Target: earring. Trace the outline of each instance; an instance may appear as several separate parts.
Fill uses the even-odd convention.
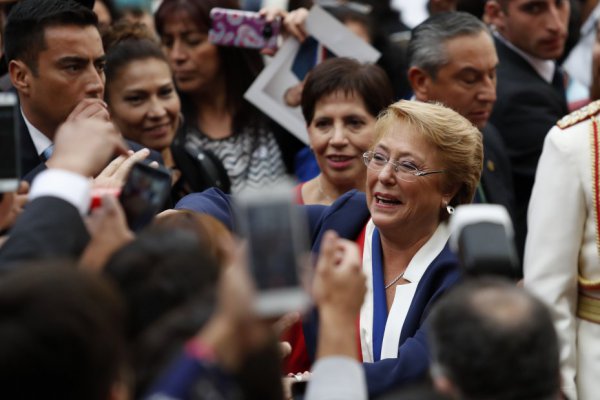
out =
[[[446,209],[449,215],[452,215],[453,214],[455,210],[454,207],[448,204],[446,205]]]

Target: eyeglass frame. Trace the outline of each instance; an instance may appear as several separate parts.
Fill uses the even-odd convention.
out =
[[[416,167],[413,168],[409,166],[400,163],[396,161],[391,160],[384,155],[378,152],[372,151],[366,151],[363,155],[363,161],[366,167],[371,169],[375,171],[381,171],[389,164],[393,167],[393,171],[397,174],[399,173],[401,169],[408,174],[414,176],[415,178],[435,174],[442,173],[446,173],[446,170],[435,170],[431,171],[421,170]],[[380,169],[376,169],[369,165],[374,158],[376,154],[380,155],[385,159],[385,163]],[[404,179],[399,175],[397,175],[399,179],[409,182],[414,182],[412,181],[408,181]]]

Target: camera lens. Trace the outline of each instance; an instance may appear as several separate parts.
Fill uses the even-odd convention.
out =
[[[263,29],[263,31],[262,33],[264,38],[270,38],[273,34],[273,30],[271,24],[266,24]]]

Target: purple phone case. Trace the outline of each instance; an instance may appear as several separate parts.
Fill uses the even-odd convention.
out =
[[[209,32],[209,41],[214,44],[224,46],[231,46],[258,49],[277,49],[277,42],[281,27],[281,21],[278,19],[268,24],[258,13],[231,9],[213,8],[210,13],[212,21],[212,26]]]

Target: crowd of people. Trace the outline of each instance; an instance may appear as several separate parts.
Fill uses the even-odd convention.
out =
[[[585,104],[570,101],[569,90],[577,82],[560,66],[577,39],[578,27],[600,13],[598,0],[532,0],[428,1],[429,18],[409,30],[385,1],[290,1],[286,9],[251,1],[213,0],[112,1],[108,0],[2,0],[2,91],[16,95],[14,165],[0,195],[0,384],[7,399],[175,400],[192,399],[328,400],[399,399],[525,400],[594,399],[600,389],[600,244],[600,202],[599,82],[592,81]],[[244,96],[275,51],[219,45],[210,42],[211,9],[254,9],[266,22],[281,20],[281,41],[314,41],[305,25],[311,6],[321,6],[346,27],[344,34],[369,43],[382,53],[377,65],[329,54],[280,100],[304,117],[308,140],[305,144]],[[309,245],[296,266],[309,279],[291,279],[310,294],[311,305],[268,314],[259,306],[266,298],[249,255],[261,251],[263,261],[296,243],[283,236],[266,243],[244,239],[238,199],[251,192],[265,201],[289,180],[289,201],[296,217],[293,233]],[[474,203],[496,204],[506,209],[516,234],[508,238],[522,264],[518,282],[508,276],[474,276],[461,269],[461,258],[450,246],[450,222],[456,209]],[[143,229],[132,229],[130,212],[147,213],[142,199],[125,208],[118,196],[138,168],[169,178],[168,191]],[[600,33],[587,67],[594,80],[600,70]],[[283,291],[269,292],[280,310],[288,304]]]

